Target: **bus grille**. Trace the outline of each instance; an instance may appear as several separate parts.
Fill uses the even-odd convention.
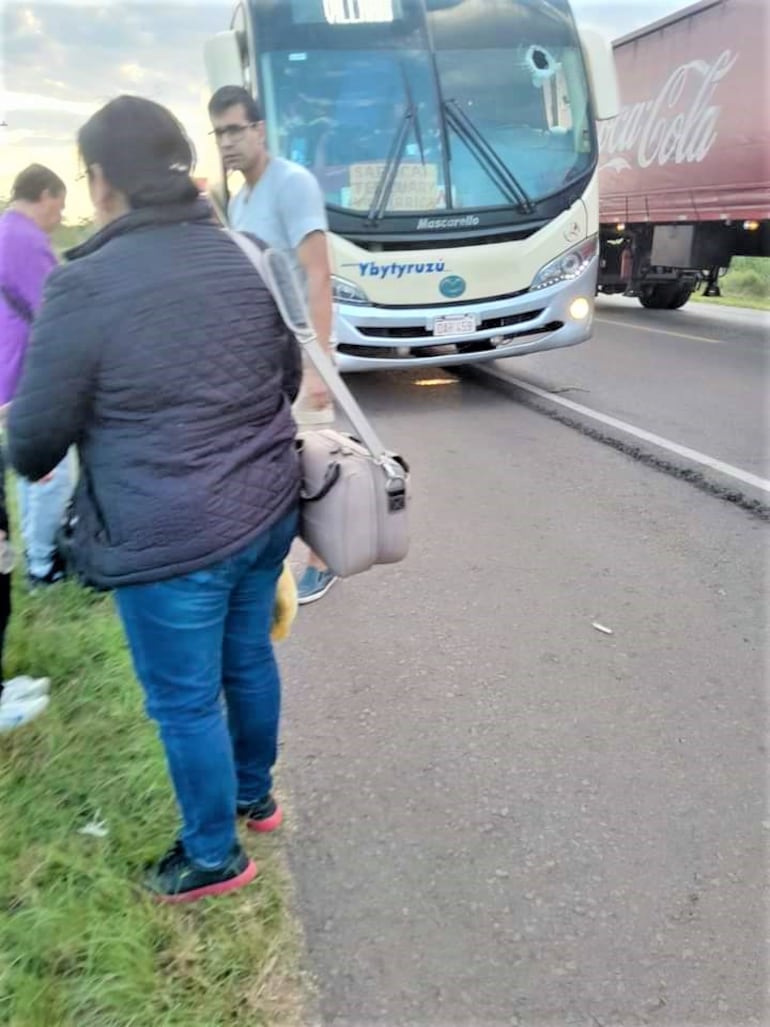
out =
[[[391,339],[416,339],[423,338],[434,340],[433,332],[424,325],[411,325],[409,326],[396,326],[392,327],[378,326],[373,327],[359,326],[358,331],[363,336],[372,338]],[[544,312],[540,309],[519,314],[502,317],[493,317],[482,320],[478,327],[477,331],[502,331],[510,327],[536,319]]]

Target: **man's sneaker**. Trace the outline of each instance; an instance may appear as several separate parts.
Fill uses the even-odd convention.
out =
[[[329,569],[320,570],[312,566],[308,566],[304,572],[298,584],[298,605],[305,605],[321,599],[338,579]]]
[[[221,868],[207,869],[198,866],[187,856],[182,841],[177,841],[171,850],[156,864],[150,868],[144,880],[145,885],[157,901],[172,904],[193,902],[206,897],[222,895],[249,884],[256,876],[257,870],[255,863],[249,859],[239,844],[234,845],[229,858]]]
[[[47,709],[50,700],[47,695],[36,698],[13,702],[0,701],[0,733],[7,733],[25,725],[35,719]]]
[[[24,675],[15,677],[3,683],[0,703],[15,703],[32,699],[48,696],[50,689],[50,679],[46,677],[40,678],[34,678]]]
[[[238,805],[238,815],[246,818],[246,825],[248,829],[262,833],[269,833],[279,828],[283,820],[283,811],[271,794],[254,803]]]
[[[66,567],[59,553],[57,551],[53,557],[50,569],[46,575],[40,576],[28,573],[27,578],[29,588],[33,590],[46,587],[62,581],[66,578]]]

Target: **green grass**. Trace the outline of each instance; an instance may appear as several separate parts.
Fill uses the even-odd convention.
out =
[[[758,299],[750,297],[734,295],[724,295],[720,297],[706,297],[700,294],[693,294],[691,298],[691,302],[696,302],[707,306],[711,305],[760,310],[770,310],[770,298],[766,299]]]
[[[729,271],[720,281],[722,297],[705,297],[699,293],[694,294],[692,299],[700,303],[727,306],[737,306],[751,309],[770,310],[770,258],[754,258],[738,257],[733,260]]]
[[[254,1027],[301,1023],[299,943],[288,904],[289,886],[279,843],[274,839],[251,839],[246,842],[261,866],[256,884],[234,895],[184,909],[156,906],[138,887],[142,864],[160,854],[173,839],[178,824],[163,757],[153,726],[146,720],[111,598],[87,593],[69,583],[31,596],[17,590],[5,674],[22,672],[51,676],[54,692],[49,710],[30,726],[0,738],[0,1024],[18,1027]],[[98,816],[110,830],[105,839],[82,836],[79,829]]]

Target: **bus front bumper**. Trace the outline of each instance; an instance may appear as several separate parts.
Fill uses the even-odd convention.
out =
[[[597,257],[583,274],[573,281],[537,291],[489,301],[480,300],[458,305],[403,308],[388,308],[340,303],[335,305],[336,364],[341,372],[468,364],[576,345],[591,337],[598,262]],[[437,336],[434,327],[438,318],[462,318],[473,319],[475,331],[466,330],[471,321],[466,320],[463,333]]]

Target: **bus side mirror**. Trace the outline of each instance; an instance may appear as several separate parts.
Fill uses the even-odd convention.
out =
[[[222,86],[231,85],[245,85],[245,66],[241,43],[238,31],[230,30],[216,35],[205,41],[204,46],[204,59],[209,85],[212,93]]]
[[[593,102],[595,116],[598,121],[605,121],[617,117],[620,111],[620,99],[613,48],[608,39],[600,32],[590,29],[580,29],[580,35]]]

